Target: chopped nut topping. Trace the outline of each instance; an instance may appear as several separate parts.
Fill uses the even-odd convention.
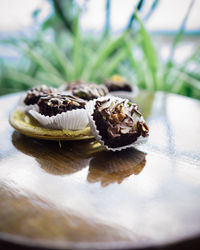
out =
[[[57,94],[58,95],[48,95],[50,96],[41,97],[38,103],[40,109],[40,113],[45,115],[52,116],[66,111],[75,109],[84,108],[86,103],[83,100],[73,96]]]
[[[58,94],[59,92],[59,90],[51,87],[48,87],[44,85],[42,86],[40,86],[29,89],[26,96],[24,100],[24,102],[26,105],[37,104],[37,103],[41,97],[44,97],[49,95],[50,94]]]
[[[70,86],[67,87],[68,90],[71,90],[73,95],[88,101],[91,100],[95,99],[99,97],[104,96],[108,94],[108,90],[106,86],[102,85],[98,85],[94,83],[88,83],[81,81],[76,82],[68,85]]]
[[[109,123],[109,133],[112,137],[117,134],[135,133],[139,131],[141,135],[145,136],[147,135],[149,130],[148,129],[147,125],[145,123],[141,114],[138,110],[138,106],[136,104],[132,103],[127,100],[113,100],[109,98],[108,100],[102,102],[98,101],[96,103],[96,107],[103,117],[103,119]]]
[[[120,122],[123,121],[126,116],[124,113],[120,113],[118,116],[118,118]]]

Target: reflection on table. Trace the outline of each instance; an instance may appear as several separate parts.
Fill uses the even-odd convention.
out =
[[[90,161],[89,173],[88,174],[87,180],[92,183],[95,182],[101,182],[101,185],[104,187],[112,183],[116,182],[120,184],[125,178],[133,174],[138,175],[143,169],[145,165],[146,161],[145,156],[146,158],[146,154],[140,151],[133,148],[131,148],[121,151],[114,152],[110,151],[106,151],[97,153],[94,158]]]
[[[146,154],[133,148],[115,152],[107,151],[97,142],[95,140],[62,142],[36,140],[22,135],[15,131],[12,136],[12,142],[15,147],[22,152],[30,156],[34,157],[42,169],[51,174],[60,175],[72,174],[79,171],[88,166],[89,168],[87,179],[89,183],[100,182],[103,187],[116,182],[120,184],[125,178],[133,174],[138,175],[144,167],[146,162],[145,158]]]
[[[55,141],[48,141],[33,139],[22,135],[15,131],[12,136],[12,142],[15,147],[22,152],[30,156],[34,157],[41,167],[46,171],[51,174],[60,175],[71,174],[77,172],[89,165],[90,157],[92,153],[102,149],[98,143],[94,140],[80,141],[61,142]]]

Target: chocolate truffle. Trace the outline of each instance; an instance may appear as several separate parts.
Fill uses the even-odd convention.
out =
[[[59,92],[57,89],[43,85],[44,86],[40,86],[29,89],[26,96],[24,100],[24,102],[26,105],[37,104],[37,103],[41,96],[42,97],[46,96],[50,94],[55,94]]]
[[[103,101],[97,100],[95,105],[93,114],[92,114],[95,124],[100,135],[104,144],[111,148],[122,147],[131,144],[137,140],[141,136],[145,137],[148,136],[149,129],[144,120],[141,114],[138,110],[138,106],[135,104],[130,102],[126,99],[113,98],[109,98]]]
[[[132,88],[130,84],[123,78],[117,75],[115,75],[109,80],[110,79],[105,80],[105,83],[104,81],[106,87],[108,88],[109,92],[116,91],[124,91],[131,92],[132,90]]]
[[[85,104],[86,104],[82,99],[69,95],[55,94],[57,95],[50,95],[43,97],[40,98],[38,102],[39,110],[40,113],[46,116],[54,116],[63,112],[69,111],[71,110],[85,108]]]
[[[72,89],[80,87],[82,85],[87,85],[87,83],[81,80],[75,80],[77,81],[73,81],[65,85],[64,90],[72,90]]]
[[[88,83],[80,81],[77,81],[77,82],[69,84],[69,86],[65,89],[67,90],[71,90],[73,95],[78,97],[87,101],[91,100],[104,96],[108,94],[108,90],[106,86],[102,85],[98,85],[94,83]]]

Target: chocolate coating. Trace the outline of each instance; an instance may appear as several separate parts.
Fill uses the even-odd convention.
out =
[[[132,143],[138,139],[138,137],[142,136],[144,137],[148,136],[149,129],[144,120],[141,114],[138,110],[138,106],[136,104],[132,103],[125,99],[121,101],[117,99],[112,98],[105,101],[97,101],[95,107],[93,115],[94,120],[97,128],[105,144],[106,145],[112,148],[120,147],[123,146],[128,145]]]
[[[89,101],[90,100],[91,100],[104,96],[108,94],[108,90],[106,86],[102,85],[98,85],[94,83],[86,83],[81,81],[77,81],[77,82],[70,84],[67,88],[67,90],[71,90],[73,95],[85,100]]]
[[[81,99],[73,96],[67,95],[58,94],[56,95],[51,95],[43,97],[40,98],[38,102],[39,110],[40,113],[46,116],[54,116],[63,112],[65,112],[71,110],[84,108],[86,103]]]
[[[105,86],[108,88],[109,92],[116,91],[124,91],[131,92],[132,90],[132,86],[124,79],[119,76],[114,76],[110,79],[108,79],[104,81]]]
[[[81,85],[85,85],[86,84],[87,86],[87,83],[81,80],[75,80],[77,81],[73,81],[67,84],[66,85],[64,89],[65,90],[72,90],[72,89],[80,87]]]
[[[44,86],[40,86],[32,88],[27,91],[27,94],[24,100],[24,102],[26,105],[37,104],[37,103],[41,96],[42,97],[46,96],[50,94],[55,94],[59,92],[57,89],[43,85]]]

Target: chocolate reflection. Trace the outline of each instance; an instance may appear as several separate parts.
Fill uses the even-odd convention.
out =
[[[90,161],[89,166],[89,171],[87,179],[89,183],[100,182],[103,187],[116,182],[120,184],[125,178],[133,174],[138,175],[143,169],[145,165],[146,161],[145,156],[146,158],[146,153],[140,151],[133,148],[131,148],[118,152],[113,152],[109,151],[101,152],[97,153],[95,157]]]
[[[30,156],[34,157],[41,167],[46,171],[51,174],[59,175],[70,174],[74,173],[88,166],[90,159],[92,153],[93,153],[103,149],[97,142],[93,140],[81,141],[70,141],[66,142],[51,141],[47,141],[35,139],[22,135],[15,131],[12,136],[12,142],[15,147],[20,151]]]
[[[47,141],[35,139],[22,135],[15,131],[12,136],[12,143],[18,150],[30,156],[34,157],[42,169],[51,174],[58,175],[72,174],[88,166],[89,164],[89,170],[87,180],[91,183],[100,182],[103,187],[115,182],[120,183],[127,177],[133,174],[138,175],[144,167],[146,162],[145,158],[146,154],[133,148],[128,149],[118,152],[105,151],[95,140],[61,142],[61,144],[57,141]]]

